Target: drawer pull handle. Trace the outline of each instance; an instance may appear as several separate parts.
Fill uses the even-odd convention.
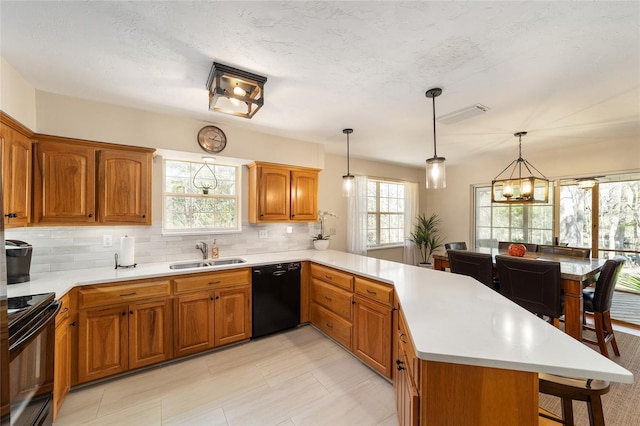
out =
[[[121,297],[129,296],[134,295],[137,293],[135,292],[132,292],[128,293],[120,294]]]
[[[332,300],[332,298],[328,296],[324,295],[326,296],[324,296],[327,301],[331,302]]]
[[[333,325],[329,323],[326,323],[326,326],[331,329],[333,329]]]
[[[63,314],[67,313],[69,310],[68,306],[67,308],[64,309],[60,312],[59,313],[60,315]]]
[[[212,281],[207,284],[212,285],[218,284],[222,281],[218,280],[216,281]]]
[[[376,295],[378,294],[374,291],[367,289],[367,293],[375,295]]]
[[[9,213],[4,215],[6,216],[4,217],[11,218],[16,218],[19,216],[15,213]]]
[[[399,339],[402,343],[407,344],[408,342],[405,338],[406,336],[403,332],[401,335],[400,333]]]
[[[325,273],[325,278],[329,280],[331,280],[334,278],[330,275],[326,275]]]
[[[405,370],[404,363],[402,361],[398,360],[396,360],[397,370],[400,371]]]

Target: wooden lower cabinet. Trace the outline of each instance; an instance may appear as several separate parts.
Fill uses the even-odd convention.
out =
[[[175,317],[175,356],[179,357],[199,352],[216,347],[248,339],[251,335],[251,287],[247,284],[208,291],[198,292],[181,295],[176,298]]]
[[[392,307],[372,301],[364,297],[355,295],[353,353],[373,368],[382,374],[386,377],[391,378],[392,372],[391,366],[392,344]]]
[[[53,405],[53,420],[55,420],[66,396],[70,389],[71,383],[71,336],[70,327],[72,326],[69,303],[69,298],[66,294],[61,301],[61,306],[60,310],[56,316],[55,335],[54,372]]]
[[[312,301],[310,311],[310,319],[312,323],[330,337],[351,351],[352,349],[352,331],[353,327],[351,323],[343,318],[314,302]]]
[[[114,375],[133,369],[170,359],[171,339],[169,299],[152,300],[101,308],[81,310],[79,314],[78,343],[78,382],[82,383]]]
[[[398,426],[418,426],[420,418],[419,413],[419,396],[418,389],[409,372],[406,367],[407,360],[405,356],[401,356],[397,365],[397,371],[394,382],[394,390],[396,402],[398,422]]]

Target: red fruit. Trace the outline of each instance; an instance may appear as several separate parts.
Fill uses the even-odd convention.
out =
[[[508,254],[512,256],[521,257],[523,257],[526,252],[526,247],[522,244],[510,244],[508,247]]]

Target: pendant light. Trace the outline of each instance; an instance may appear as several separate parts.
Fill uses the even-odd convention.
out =
[[[513,134],[519,139],[519,157],[514,160],[493,179],[492,184],[492,202],[497,203],[547,203],[549,191],[549,180],[529,162],[522,158],[522,136],[526,136],[527,132],[524,131]],[[513,167],[509,176],[501,177],[512,165]],[[529,175],[523,176],[523,167]],[[534,175],[531,169],[535,170],[540,176]]]
[[[353,133],[353,129],[348,128],[343,130],[343,134],[344,132],[347,136],[347,174],[343,176],[343,194],[345,197],[349,197],[353,194],[354,186],[354,181],[355,177],[350,174],[349,167],[349,134]]]
[[[433,124],[434,156],[426,160],[426,189],[438,189],[446,187],[446,176],[445,163],[446,159],[443,157],[438,157],[436,146],[436,133],[435,98],[442,93],[442,88],[433,88],[426,91],[426,97],[431,98],[433,102]]]

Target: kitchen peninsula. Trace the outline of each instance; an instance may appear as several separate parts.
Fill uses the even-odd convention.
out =
[[[306,261],[393,285],[397,304],[406,323],[407,333],[421,367],[418,388],[421,424],[442,424],[442,418],[461,425],[473,417],[475,424],[537,424],[538,403],[537,372],[567,376],[600,379],[625,383],[634,382],[631,373],[486,287],[468,277],[330,250],[326,251],[305,250],[240,256],[247,262],[241,264],[193,269],[171,270],[168,263],[143,264],[134,269],[115,269],[106,268],[42,274],[33,274],[31,282],[9,286],[9,297],[55,291],[59,298],[74,288],[93,284],[126,282],[132,280],[168,278],[187,273],[236,269],[282,262]]]

